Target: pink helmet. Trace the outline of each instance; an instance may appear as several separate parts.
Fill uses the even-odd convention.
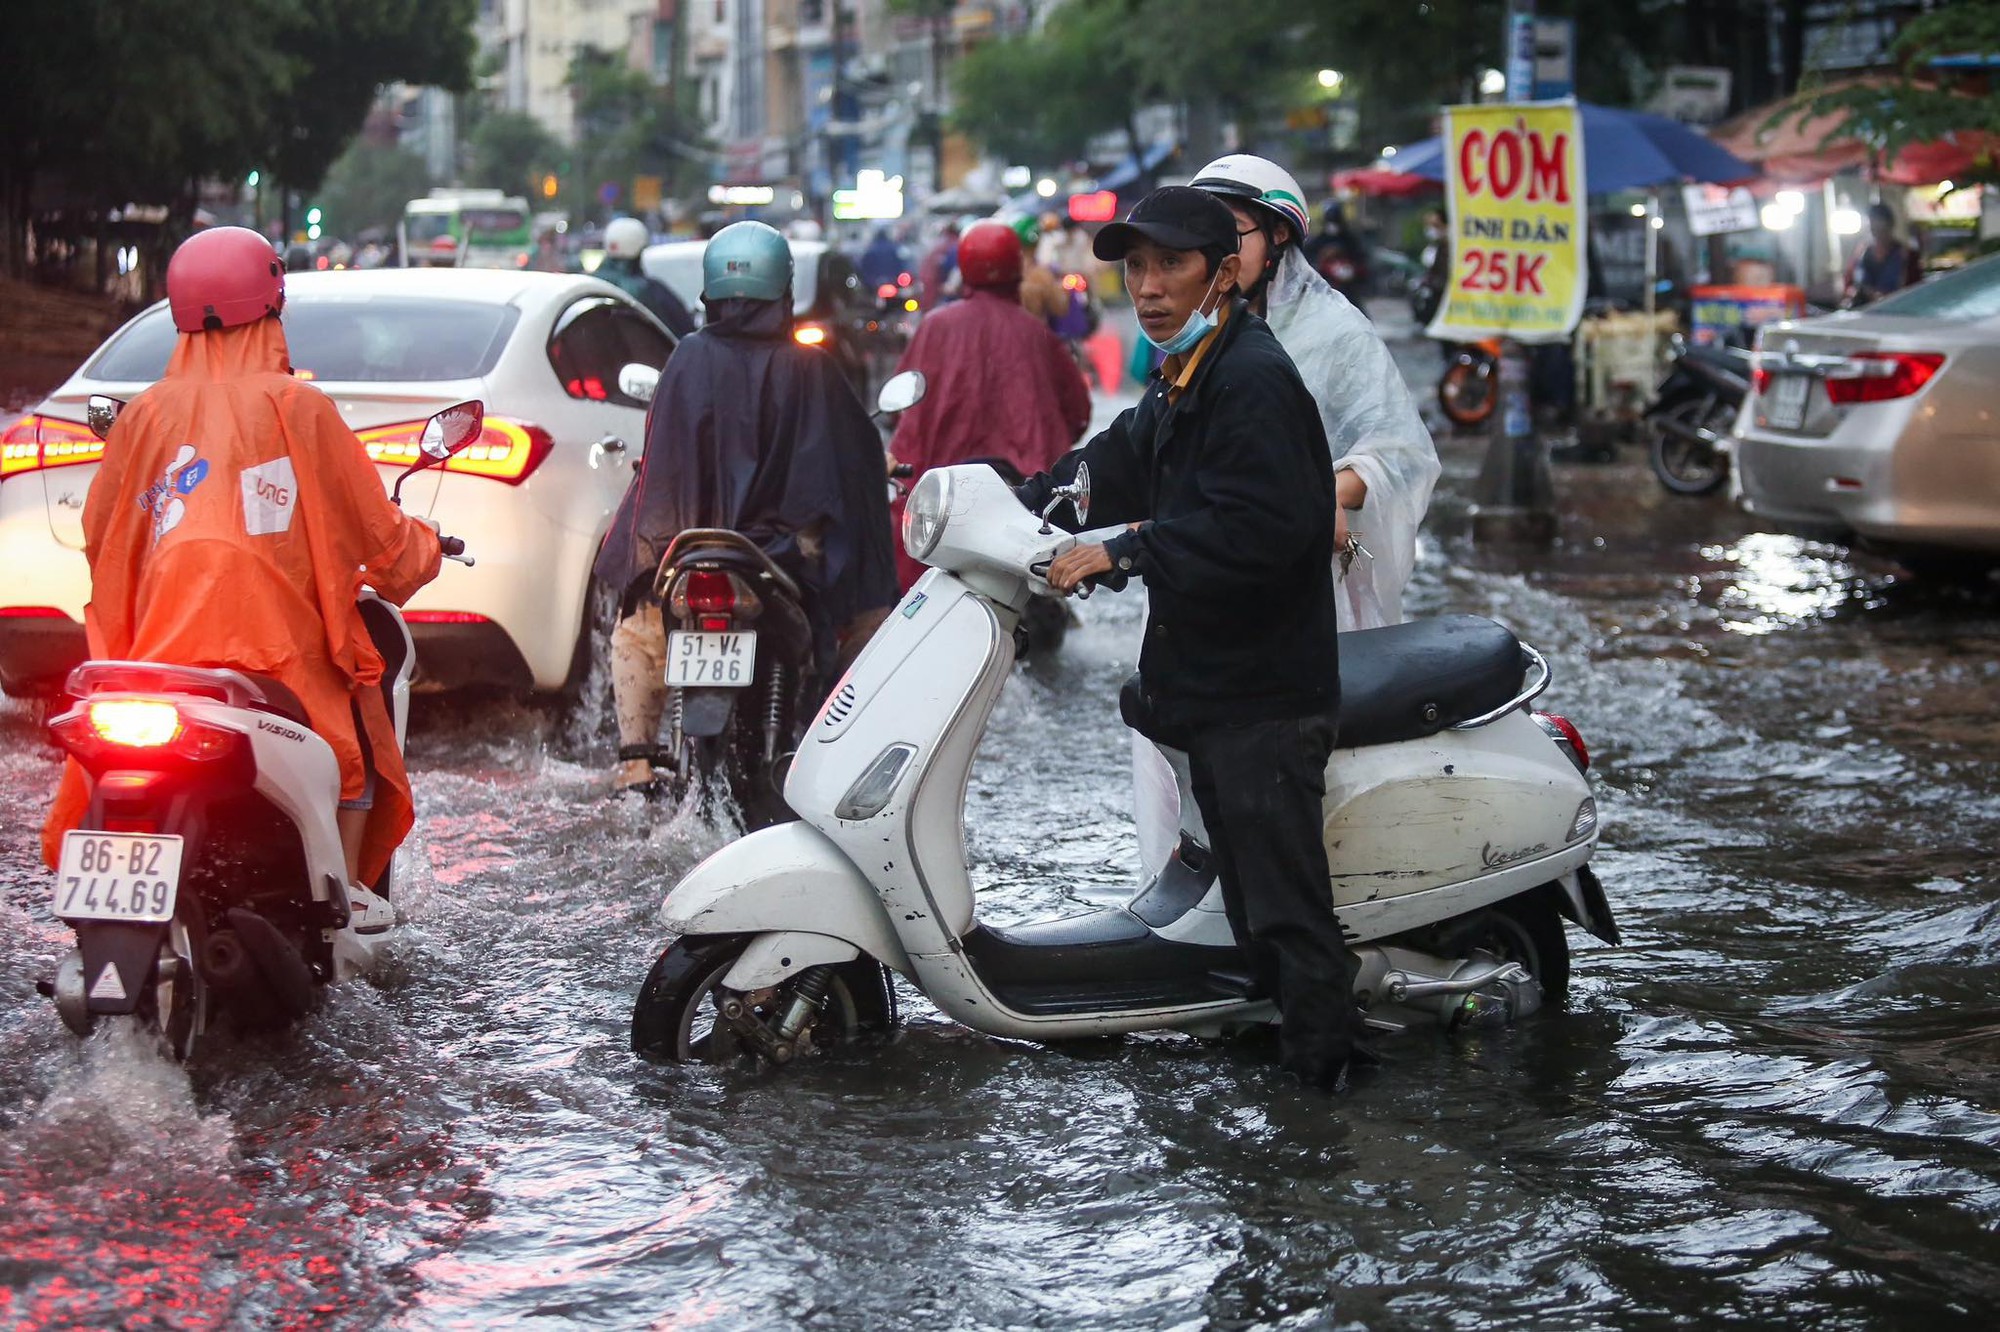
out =
[[[270,242],[253,230],[241,227],[215,227],[194,234],[176,249],[167,266],[166,283],[171,314],[177,330],[192,333],[247,324],[281,311],[284,303],[284,264]]]

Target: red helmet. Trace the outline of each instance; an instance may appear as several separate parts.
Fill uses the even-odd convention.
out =
[[[1023,276],[1023,248],[1014,231],[1002,222],[986,220],[967,228],[958,241],[957,260],[964,285],[971,287],[1000,287],[1018,284]]]
[[[284,265],[271,243],[256,232],[244,227],[215,227],[196,233],[178,247],[170,259],[165,277],[172,319],[177,330],[190,333],[251,323],[281,311],[284,299]]]

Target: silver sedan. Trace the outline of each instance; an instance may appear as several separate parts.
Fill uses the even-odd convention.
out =
[[[2000,561],[2000,259],[1987,259],[1892,295],[1866,310],[1768,326],[1759,334],[1753,390],[1737,422],[1735,488],[1744,509],[1784,529],[1872,546],[1931,567],[1976,569]]]

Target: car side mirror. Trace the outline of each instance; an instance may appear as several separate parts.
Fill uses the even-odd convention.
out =
[[[640,363],[631,363],[622,367],[618,376],[618,387],[624,395],[641,403],[650,404],[655,396],[661,375],[661,370]]]
[[[878,396],[877,413],[881,415],[894,415],[907,410],[917,404],[925,395],[928,382],[921,371],[908,370],[893,375],[884,383]]]
[[[105,395],[90,395],[86,405],[86,417],[87,423],[94,436],[101,441],[106,440],[117,418],[127,404],[122,400]]]
[[[419,436],[419,456],[397,479],[391,495],[392,501],[399,505],[402,485],[411,475],[441,463],[475,442],[484,430],[484,408],[481,400],[468,400],[443,409],[427,420]]]

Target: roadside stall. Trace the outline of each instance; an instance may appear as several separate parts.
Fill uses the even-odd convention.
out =
[[[1668,340],[1679,323],[1673,313],[1654,309],[1660,259],[1659,232],[1664,225],[1659,190],[1686,182],[1729,183],[1749,180],[1757,169],[1689,126],[1648,113],[1579,103],[1587,184],[1594,199],[1617,194],[1644,194],[1645,203],[1632,205],[1632,214],[1642,220],[1636,255],[1642,271],[1638,312],[1593,312],[1581,322],[1575,343],[1579,417],[1603,422],[1629,420],[1649,396],[1666,363]],[[1399,148],[1376,163],[1373,171],[1444,180],[1448,169],[1443,141],[1433,138]]]

